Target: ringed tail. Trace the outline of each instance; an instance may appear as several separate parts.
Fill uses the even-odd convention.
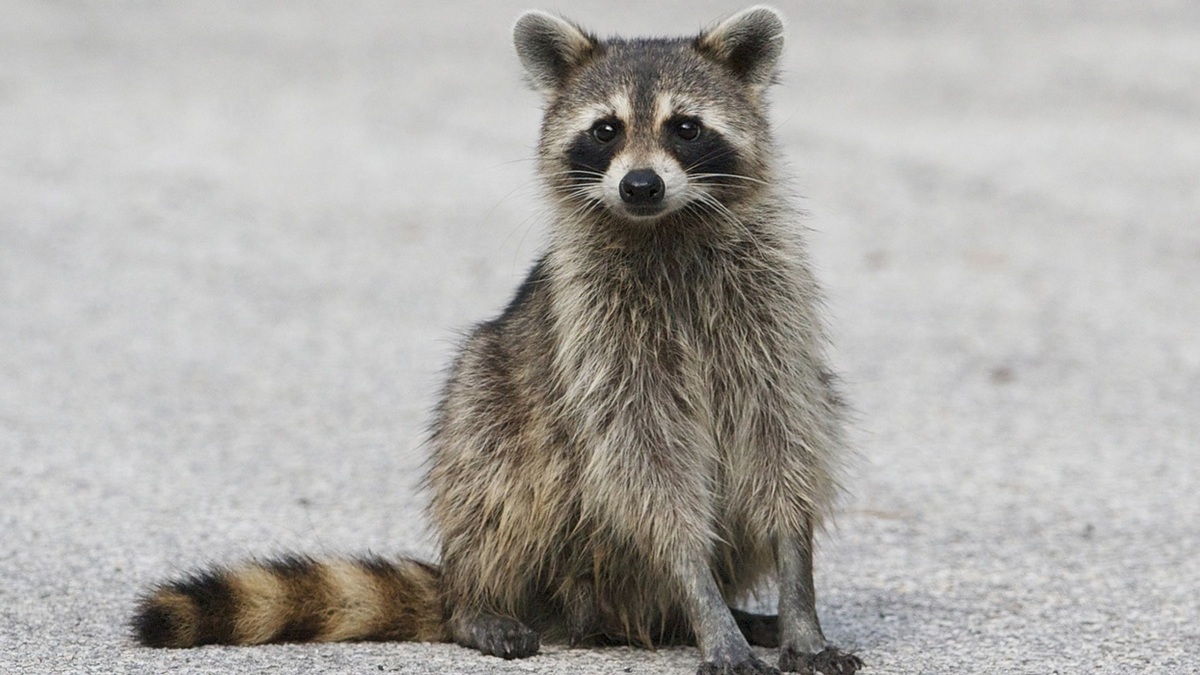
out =
[[[438,642],[447,640],[438,566],[409,559],[391,561],[376,557],[323,561],[300,556],[287,557],[201,571],[179,580],[159,584],[140,600],[131,624],[137,641],[148,647],[182,648],[211,644],[251,645],[273,642],[344,641],[415,641]]]

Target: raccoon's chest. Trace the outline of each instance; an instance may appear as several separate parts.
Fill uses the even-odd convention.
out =
[[[664,415],[689,418],[705,427],[726,426],[753,419],[760,411],[775,408],[787,390],[794,389],[794,369],[788,364],[801,357],[806,338],[795,329],[805,324],[803,300],[783,266],[735,257],[691,254],[686,261],[643,259],[640,265],[608,265],[593,269],[593,274],[562,275],[571,280],[553,293],[557,350],[555,361],[569,398],[585,410],[600,407],[634,411],[650,407]]]
[[[576,374],[585,380],[604,375],[613,383],[626,383],[626,394],[648,396],[658,391],[698,409],[726,408],[734,398],[743,404],[773,398],[786,383],[789,362],[803,338],[792,329],[798,306],[783,284],[762,285],[733,274],[711,274],[649,281],[636,285],[618,285],[584,295],[575,308],[584,310],[566,337],[573,343]],[[590,388],[601,388],[602,383],[592,382]]]
[[[696,356],[694,362],[708,402],[712,432],[718,436],[745,435],[763,427],[766,416],[782,414],[790,393],[797,389],[795,363],[800,359],[804,337],[793,330],[798,304],[778,286],[763,287],[735,277],[718,287],[707,289],[711,294],[701,297],[691,340],[695,346]]]

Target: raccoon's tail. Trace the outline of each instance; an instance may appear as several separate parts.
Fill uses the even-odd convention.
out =
[[[218,643],[247,645],[271,642],[384,640],[389,641],[448,641],[440,589],[440,568],[410,559],[390,561],[375,557],[321,562],[307,557],[291,556],[283,558],[203,571],[179,580],[158,585],[141,599],[131,624],[137,640],[145,646],[179,648]]]

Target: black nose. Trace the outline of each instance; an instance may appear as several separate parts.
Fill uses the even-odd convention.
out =
[[[644,206],[656,204],[663,200],[665,193],[665,186],[662,180],[653,170],[643,169],[628,172],[619,185],[619,190],[622,200],[630,205]]]

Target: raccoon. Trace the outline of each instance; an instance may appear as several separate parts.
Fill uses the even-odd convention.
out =
[[[702,656],[699,673],[776,673],[749,646],[779,647],[781,671],[854,673],[862,660],[827,644],[818,621],[813,588],[813,535],[829,514],[844,453],[843,406],[827,360],[818,289],[804,254],[798,217],[779,182],[765,99],[782,50],[784,26],[778,11],[757,5],[690,38],[601,40],[568,21],[535,10],[521,15],[514,28],[515,49],[530,81],[546,100],[537,159],[552,215],[546,249],[502,315],[473,329],[452,366],[429,433],[431,517],[441,542],[441,565],[374,558],[322,561],[297,556],[212,570],[160,585],[142,599],[132,625],[141,644],[160,647],[312,640],[448,640],[504,659],[533,656],[543,641],[587,644],[696,644]],[[774,577],[779,585],[778,615],[756,615],[730,606]]]

